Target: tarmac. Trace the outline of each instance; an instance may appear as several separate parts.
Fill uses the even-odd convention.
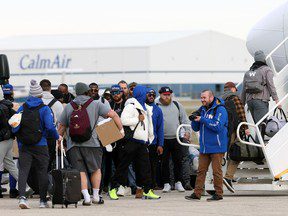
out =
[[[215,215],[232,216],[238,216],[242,215],[253,216],[264,216],[268,215],[279,216],[284,216],[288,215],[288,192],[255,192],[251,191],[247,192],[239,192],[233,195],[227,192],[222,201],[212,202],[207,202],[206,199],[210,196],[202,196],[201,201],[189,201],[184,199],[184,195],[190,195],[192,191],[182,192],[182,193],[175,191],[164,194],[160,191],[156,191],[154,192],[162,196],[160,200],[148,200],[136,199],[132,196],[121,197],[119,200],[115,201],[111,200],[105,195],[103,196],[105,201],[104,205],[83,206],[79,201],[78,208],[76,208],[72,205],[62,209],[60,204],[54,207],[56,208],[42,209],[38,209],[39,199],[35,198],[29,199],[30,210],[22,210],[18,208],[18,199],[9,199],[8,195],[6,194],[3,199],[0,199],[0,216],[15,216],[19,215],[24,216],[31,216],[35,215],[48,216],[60,215],[64,216],[85,215],[100,215],[111,216],[115,215],[120,216],[138,216],[143,215],[150,216],[155,215],[159,216],[163,215],[168,216],[172,215],[207,216]]]

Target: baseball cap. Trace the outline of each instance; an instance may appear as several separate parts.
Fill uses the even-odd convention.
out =
[[[230,88],[228,89],[235,88],[237,91],[237,88],[235,84],[236,83],[230,82],[226,82],[224,86],[224,89]]]
[[[171,87],[163,86],[165,87],[161,87],[159,91],[160,94],[169,95],[173,93],[173,91],[169,88]]]
[[[122,92],[122,90],[120,86],[118,85],[113,85],[112,84],[111,89],[110,91],[112,95],[118,94]]]
[[[3,94],[6,95],[12,94],[13,92],[13,86],[10,84],[5,84],[4,86],[3,84],[2,91],[3,89]]]

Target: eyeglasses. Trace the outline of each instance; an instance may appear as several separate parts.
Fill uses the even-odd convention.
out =
[[[154,97],[155,99],[156,95],[152,93],[151,92],[150,94],[149,92],[148,97]]]

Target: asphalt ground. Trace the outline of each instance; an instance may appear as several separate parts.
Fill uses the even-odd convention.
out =
[[[15,216],[19,215],[24,216],[31,216],[35,215],[46,216],[60,215],[64,216],[85,215],[103,215],[107,216],[114,215],[134,216],[145,215],[155,215],[159,216],[163,215],[167,216],[172,215],[195,215],[208,216],[212,215],[235,216],[245,215],[250,216],[266,216],[264,215],[283,216],[288,215],[288,192],[239,192],[233,195],[227,192],[222,201],[212,202],[207,202],[206,199],[210,196],[202,196],[201,201],[189,201],[184,199],[184,195],[190,195],[192,191],[179,193],[181,192],[174,191],[164,194],[160,191],[156,191],[156,193],[162,196],[160,200],[149,200],[135,199],[134,196],[121,197],[119,200],[115,201],[110,200],[108,196],[104,194],[105,205],[82,206],[80,202],[77,209],[72,205],[67,208],[62,209],[60,205],[55,206],[55,208],[43,209],[38,208],[39,201],[36,197],[29,200],[30,210],[22,210],[18,208],[18,199],[9,199],[8,195],[6,194],[3,199],[0,199],[0,216]]]

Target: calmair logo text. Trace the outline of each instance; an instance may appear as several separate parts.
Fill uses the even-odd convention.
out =
[[[27,54],[23,56],[22,56],[20,60],[19,65],[22,70],[31,69],[58,69],[69,68],[70,65],[72,61],[72,58],[68,58],[64,53],[64,55],[60,55],[58,54],[53,58],[44,58],[39,54],[35,55],[37,56],[32,56],[28,54]]]

